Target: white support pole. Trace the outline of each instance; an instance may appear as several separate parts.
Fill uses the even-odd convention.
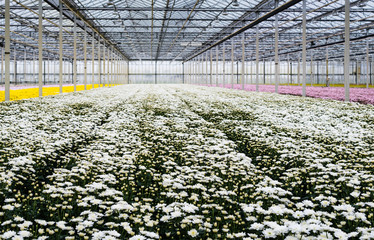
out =
[[[26,82],[26,62],[27,60],[26,55],[27,57],[26,52],[26,48],[25,46],[24,53],[24,57],[23,68],[24,78],[24,82]]]
[[[10,0],[5,0],[5,101],[10,101]]]
[[[87,27],[85,24],[84,31],[84,90],[87,90]]]
[[[206,81],[205,81],[207,85],[208,83],[209,76],[208,78],[209,73],[208,69],[209,61],[209,55],[207,51],[206,54],[206,59],[205,57],[206,65]]]
[[[4,79],[4,48],[1,48],[1,83]]]
[[[231,87],[233,90],[234,86],[234,41],[232,37],[231,42]]]
[[[17,83],[17,71],[18,73],[17,69],[18,71],[17,66],[17,58],[16,60],[17,52],[15,45],[14,47],[14,54],[13,58],[14,57],[13,61],[14,69],[14,80],[16,85]]]
[[[99,38],[98,43],[98,52],[97,50],[98,54],[98,86],[100,89],[101,85],[101,72],[102,68],[101,63],[101,42]]]
[[[344,54],[344,75],[345,97],[345,101],[350,101],[350,95],[349,91],[350,85],[349,66],[350,60],[350,0],[345,0],[345,35]]]
[[[63,38],[62,23],[63,17],[62,10],[63,12],[62,5],[62,1],[59,1],[59,90],[60,94],[63,93],[63,41],[62,36]]]
[[[328,47],[326,47],[326,87],[329,87],[329,80],[330,82],[329,75],[329,60],[328,51]]]
[[[303,0],[303,9],[302,30],[302,54],[303,68],[302,87],[302,96],[305,97],[306,95],[306,0]]]
[[[211,48],[210,53],[210,85],[214,84],[213,83],[213,51]]]
[[[314,74],[314,69],[313,54],[313,50],[310,50],[311,59],[310,64],[310,83],[311,87],[313,86]]]
[[[244,90],[245,80],[245,36],[243,32],[242,39],[242,65],[241,76],[242,90]]]
[[[367,41],[366,46],[366,88],[369,88],[369,41]]]
[[[111,58],[110,53],[110,46],[108,46],[106,53],[107,51],[107,70],[106,68],[107,72],[107,86],[110,87],[110,63],[111,59],[110,56]]]
[[[300,84],[300,54],[298,58],[297,73],[297,82],[299,86]]]
[[[256,29],[256,92],[260,91],[259,90],[259,27],[257,24]],[[258,13],[257,16],[258,18]]]
[[[26,82],[26,48],[25,46],[25,51],[23,53],[23,81]]]
[[[42,97],[43,91],[43,49],[43,42],[42,29],[43,11],[42,5],[43,1],[41,0],[39,0],[39,13],[38,11],[39,16],[38,35],[38,41],[39,59],[39,77],[38,81],[39,79],[38,85],[39,83],[39,97]]]
[[[76,92],[77,88],[76,84],[77,82],[77,33],[76,15],[74,15],[74,25],[73,29],[74,33],[74,50],[73,56],[74,54],[73,65],[73,76],[74,92]]]
[[[35,74],[36,74],[36,63],[35,65],[36,62],[35,51],[33,51],[33,81],[31,82],[35,82],[34,81],[36,82]]]
[[[216,85],[218,88],[219,79],[218,81],[219,76],[218,78],[219,71],[218,73],[219,69],[218,71],[219,67],[218,65],[219,51],[218,46],[216,46]]]
[[[113,52],[111,51],[109,51],[109,57],[108,68],[108,72],[109,74],[108,79],[110,79],[109,82],[109,86],[113,86]]]
[[[222,73],[223,71],[222,85],[223,89],[225,85],[226,69],[225,56],[225,42],[223,42],[222,57],[223,61],[222,65],[223,67]]]
[[[275,93],[278,93],[279,81],[279,56],[278,52],[279,52],[278,44],[279,40],[279,35],[278,18],[278,14],[276,14],[275,17],[275,60],[274,58],[275,64]],[[275,0],[275,8],[278,7],[278,0]]]
[[[94,38],[95,34],[93,31],[92,36],[92,54],[91,52],[92,64],[92,89],[94,89],[95,80],[94,82],[95,76],[95,36]]]
[[[103,77],[103,87],[105,87],[106,83],[106,51],[105,42],[103,42],[103,75],[102,73]]]
[[[291,78],[290,67],[290,59],[288,54],[287,56],[287,85],[289,86],[291,82]]]

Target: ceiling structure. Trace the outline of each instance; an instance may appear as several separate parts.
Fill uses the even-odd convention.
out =
[[[77,53],[79,58],[83,58],[84,31],[87,30],[87,43],[90,50],[93,38],[96,45],[99,39],[112,49],[119,56],[130,60],[185,61],[201,53],[204,58],[210,53],[203,51],[226,37],[227,41],[223,42],[217,46],[220,60],[225,44],[225,59],[231,59],[231,49],[233,40],[236,59],[241,59],[243,36],[245,40],[245,56],[247,60],[255,60],[255,45],[256,25],[259,29],[260,39],[260,58],[270,60],[274,58],[275,14],[254,25],[257,19],[266,16],[277,8],[288,5],[277,14],[279,19],[279,58],[297,60],[301,56],[302,30],[302,1],[288,0],[133,0],[61,0],[63,12],[63,53],[65,59],[71,59],[73,55],[73,40],[74,18],[76,18],[78,40]],[[344,27],[344,0],[307,0],[307,47],[308,59],[323,60],[328,50],[329,58],[343,59]],[[38,0],[11,0],[11,29],[12,49],[23,58],[25,51],[28,57],[37,52],[38,38]],[[374,35],[374,0],[352,0],[351,5],[351,57],[360,59],[365,57],[368,47],[370,54],[374,53],[371,42]],[[58,59],[59,36],[59,0],[43,0],[43,46],[45,58]],[[1,1],[0,12],[0,40],[4,38],[5,14],[4,1]],[[232,34],[250,24],[249,28],[237,35]],[[217,49],[211,48],[215,59]],[[92,58],[90,51],[88,58]]]

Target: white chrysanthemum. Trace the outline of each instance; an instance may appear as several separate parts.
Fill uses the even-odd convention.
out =
[[[144,236],[140,235],[136,235],[132,237],[128,240],[145,240],[146,238]]]
[[[197,230],[196,229],[192,229],[188,231],[188,235],[192,237],[195,237],[199,234]]]

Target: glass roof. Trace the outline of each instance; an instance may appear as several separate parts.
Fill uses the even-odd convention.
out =
[[[78,47],[77,53],[79,58],[83,58],[84,41],[91,50],[93,42],[97,48],[99,38],[101,43],[111,47],[118,56],[132,60],[170,60],[183,61],[191,57],[258,18],[267,14],[278,6],[291,2],[295,3],[278,14],[279,24],[279,53],[281,59],[298,59],[301,53],[302,29],[302,1],[284,0],[219,0],[66,0],[62,0],[63,14],[63,50],[64,58],[71,59],[73,55],[74,18],[76,18]],[[330,58],[339,60],[343,58],[344,12],[344,0],[307,0],[307,39],[308,59],[323,60],[328,52]],[[25,51],[31,53],[37,51],[38,39],[38,0],[11,0],[11,30],[12,48],[21,54]],[[351,1],[351,57],[358,60],[365,58],[367,49],[373,54],[372,45],[374,18],[374,0]],[[43,38],[44,56],[58,59],[59,37],[59,0],[43,0]],[[245,56],[247,60],[253,60],[255,56],[255,43],[256,27],[252,27],[223,44],[218,45],[219,59],[223,56],[222,51],[225,44],[225,59],[231,58],[231,46],[233,40],[235,59],[241,59],[243,33],[245,40]],[[260,59],[273,60],[274,53],[275,15],[258,24],[260,36]],[[0,2],[0,35],[4,39],[4,28],[5,0]],[[87,54],[92,58],[91,51]],[[85,28],[87,33],[85,38]]]

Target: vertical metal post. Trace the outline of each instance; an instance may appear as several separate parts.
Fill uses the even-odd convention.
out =
[[[326,87],[329,87],[329,62],[328,57],[329,59],[328,54],[328,47],[326,47]]]
[[[300,84],[300,54],[298,58],[297,73],[297,82],[299,86]]]
[[[206,52],[206,59],[205,57],[206,61],[206,84],[208,84],[209,78],[208,76],[209,74],[208,68],[209,64],[209,54],[210,53]]]
[[[103,87],[105,87],[106,83],[106,53],[105,40],[103,43],[103,70],[102,74],[103,78],[102,83],[103,81]]]
[[[266,62],[264,58],[263,60],[263,84],[267,83],[266,82]]]
[[[369,88],[369,41],[367,41],[366,48],[366,88]]]
[[[256,29],[256,92],[260,91],[259,90],[259,27],[257,24]],[[257,12],[257,16],[258,18],[258,14]]]
[[[345,35],[344,54],[344,76],[345,82],[344,80],[345,92],[345,101],[350,101],[350,95],[349,91],[350,83],[349,69],[350,55],[350,0],[345,0]]]
[[[231,42],[231,88],[234,88],[234,41],[232,37]]]
[[[35,65],[36,62],[35,51],[33,51],[33,82],[37,83],[36,82],[35,74],[36,72],[36,63]]]
[[[5,101],[10,101],[10,0],[5,0]]]
[[[38,41],[39,59],[39,83],[38,81],[39,87],[39,97],[42,97],[43,89],[43,66],[43,45],[42,39],[43,41],[42,33],[42,29],[43,11],[42,5],[43,1],[41,0],[39,0],[39,13],[38,11],[39,16],[38,35]]]
[[[278,93],[279,81],[279,60],[278,49],[279,35],[278,18],[278,14],[276,14],[275,17],[275,60],[274,58],[275,64],[275,93]],[[278,7],[278,0],[275,0],[275,8]]]
[[[288,86],[289,86],[291,82],[290,67],[290,59],[288,54],[287,56],[287,82]]]
[[[155,62],[155,84],[157,84],[157,59]]]
[[[62,23],[63,17],[62,10],[63,12],[62,5],[62,1],[59,1],[59,90],[60,94],[63,93],[63,41],[62,36],[63,38]]]
[[[23,68],[24,78],[24,82],[26,82],[26,60],[27,62],[26,55],[26,48],[25,46],[24,53],[24,57]]]
[[[313,86],[314,74],[314,69],[313,54],[313,50],[310,50],[311,55],[310,68],[310,83],[311,87]]]
[[[222,71],[223,75],[222,80],[222,86],[224,89],[225,85],[226,69],[225,54],[225,42],[223,42],[222,47],[222,60],[223,60],[222,64],[223,68]]]
[[[84,31],[84,90],[87,90],[87,27],[85,24]]]
[[[77,88],[76,89],[77,77],[77,38],[76,15],[74,14],[74,46],[74,50],[73,70],[73,76],[74,92],[76,92]]]
[[[14,62],[13,60],[14,66],[14,80],[16,85],[17,83],[17,69],[18,71],[17,67],[18,69],[17,65],[17,61],[16,57],[17,53],[16,47],[14,45]]]
[[[219,52],[218,46],[216,46],[216,85],[218,88],[218,66],[219,68],[218,64]]]
[[[99,37],[98,44],[98,52],[97,50],[98,54],[98,86],[100,89],[101,85],[101,42]]]
[[[109,54],[108,59],[109,57],[108,66],[108,84],[109,86],[113,86],[113,51],[111,50],[107,53]]]
[[[110,66],[111,66],[110,62],[111,64],[111,55],[110,46],[108,46],[107,51],[107,70],[106,68],[107,72],[107,83],[108,87],[112,86],[110,85],[111,79],[110,73],[111,69]]]
[[[92,61],[92,89],[94,89],[95,71],[95,36],[94,38],[95,34],[96,33],[92,32],[92,51],[91,55]]]
[[[4,55],[4,50],[5,49],[1,48],[1,70],[0,81],[0,85],[1,85],[4,79],[4,65],[3,67],[4,63],[4,58],[3,53]]]
[[[210,85],[214,84],[213,83],[213,52],[211,48],[210,53]]]
[[[302,87],[302,96],[305,97],[306,95],[306,0],[303,0],[303,5],[302,3],[303,9],[302,30],[302,54],[303,68]]]
[[[243,32],[242,39],[242,63],[241,76],[242,90],[244,90],[245,80],[245,36]]]

